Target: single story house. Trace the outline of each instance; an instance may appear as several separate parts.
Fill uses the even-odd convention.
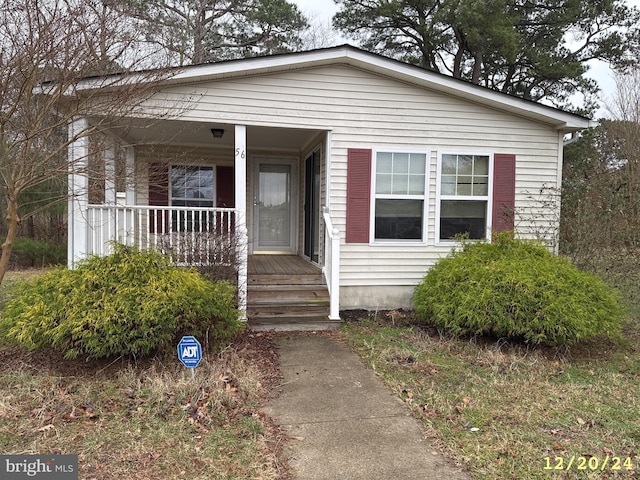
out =
[[[339,310],[411,307],[413,289],[437,260],[450,252],[460,234],[491,240],[492,232],[513,228],[519,237],[543,237],[553,249],[558,229],[564,135],[594,126],[591,120],[344,45],[325,49],[185,67],[169,78],[132,116],[119,120],[100,133],[101,139],[80,137],[68,148],[71,163],[90,167],[70,172],[69,265],[88,255],[108,253],[111,240],[166,249],[185,263],[237,262],[239,306],[245,317],[286,322],[339,320]],[[93,121],[91,115],[76,119],[69,127],[72,135]],[[103,181],[91,177],[93,169],[106,175]]]

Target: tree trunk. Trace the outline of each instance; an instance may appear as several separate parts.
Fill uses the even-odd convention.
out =
[[[192,62],[192,64],[201,64],[205,62],[205,43],[204,39],[206,34],[204,24],[205,23],[206,11],[203,6],[194,16],[193,36],[194,46],[194,52]]]
[[[480,82],[482,71],[482,59],[483,57],[481,52],[476,52],[474,55],[474,64],[472,76],[472,83],[476,84],[480,84]]]
[[[455,28],[455,34],[457,42],[458,47],[454,57],[453,73],[453,77],[458,79],[462,78],[462,64],[464,57],[464,53],[467,48],[467,45],[465,40],[464,35],[461,30]]]
[[[464,51],[462,47],[459,47],[457,51],[456,52],[454,59],[453,72],[453,77],[456,78],[460,79],[462,76],[462,66],[461,68],[463,57]]]
[[[7,206],[6,217],[8,230],[4,244],[2,246],[2,253],[0,257],[0,284],[2,284],[5,274],[8,269],[10,258],[15,240],[18,233],[20,219],[18,213],[18,205],[16,199],[7,194],[6,196]]]

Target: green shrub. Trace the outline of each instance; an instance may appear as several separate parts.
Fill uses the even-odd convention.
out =
[[[93,257],[80,263],[74,271],[61,268],[18,286],[5,307],[0,324],[0,329],[8,338],[29,349],[53,348],[65,352],[66,358],[74,358],[80,355],[96,358],[115,356],[145,356],[163,348],[174,347],[182,334],[194,335],[216,347],[241,329],[237,311],[234,307],[234,287],[224,282],[214,284],[205,280],[195,271],[177,267],[161,254],[148,251],[140,252],[122,245],[115,245],[113,255],[102,257]]]
[[[414,293],[416,312],[419,318],[458,335],[473,335],[484,334],[521,340],[534,344],[556,345],[572,343],[601,334],[612,336],[618,335],[624,321],[624,310],[615,291],[594,275],[581,271],[565,259],[554,255],[543,246],[537,243],[514,239],[511,231],[494,235],[493,244],[463,242],[463,248],[442,259],[429,271]]]

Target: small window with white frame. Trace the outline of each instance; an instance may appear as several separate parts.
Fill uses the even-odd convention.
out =
[[[427,153],[405,153],[389,151],[376,151],[374,178],[375,186],[374,203],[374,219],[373,232],[375,241],[423,241],[424,236],[426,195]]]
[[[210,212],[201,208],[212,208],[214,204],[214,169],[210,166],[197,166],[171,165],[171,187],[170,202],[171,206],[192,207],[193,209],[172,213],[174,231],[207,231],[214,218]]]
[[[171,205],[176,206],[207,207],[213,207],[214,195],[214,176],[213,167],[209,166],[193,166],[173,165],[171,168]]]
[[[437,241],[446,241],[455,239],[458,235],[465,235],[472,239],[485,239],[488,225],[491,155],[485,154],[459,154],[443,153],[440,158],[439,167],[440,176],[439,181],[439,200],[438,236]]]

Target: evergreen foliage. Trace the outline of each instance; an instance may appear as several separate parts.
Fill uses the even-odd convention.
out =
[[[544,99],[567,108],[574,93],[590,95],[598,91],[595,82],[585,77],[589,61],[596,59],[618,66],[632,65],[637,61],[634,56],[640,42],[640,11],[621,0],[610,0],[594,2],[551,0],[543,2],[524,2],[508,0],[395,0],[336,0],[339,10],[333,20],[334,26],[347,36],[357,41],[362,48],[431,70],[447,74],[506,93],[537,101]]]
[[[189,334],[207,340],[212,347],[218,346],[240,331],[241,327],[234,304],[234,288],[226,282],[214,284],[202,278],[196,271],[178,267],[158,252],[139,251],[123,245],[115,245],[113,254],[105,257],[93,257],[81,262],[75,270],[59,269],[20,285],[5,306],[0,323],[0,331],[20,345],[33,350],[52,348],[64,352],[67,359],[83,355],[92,358],[119,356],[146,356],[164,348],[175,346],[182,335]]]
[[[30,238],[18,238],[15,241],[11,257],[11,265],[15,267],[42,267],[63,264],[66,262],[67,248],[63,245],[55,245],[55,244]]]
[[[580,270],[565,259],[554,255],[544,246],[534,242],[514,239],[512,232],[494,234],[493,243],[463,243],[463,248],[440,260],[427,274],[414,293],[416,312],[420,318],[457,335],[489,335],[514,339],[533,344],[555,345],[568,344],[602,334],[614,337],[619,334],[624,320],[624,311],[617,293],[596,276]]]

